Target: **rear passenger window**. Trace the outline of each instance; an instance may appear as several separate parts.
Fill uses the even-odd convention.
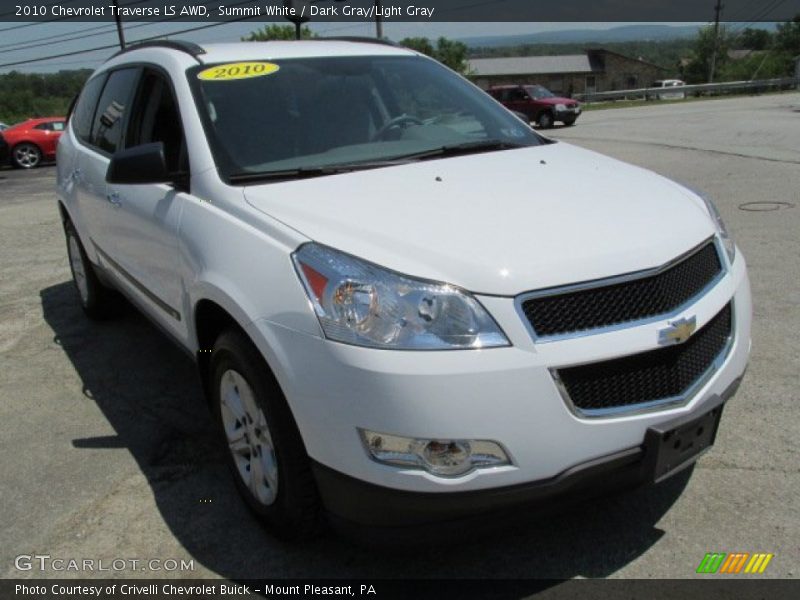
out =
[[[94,118],[91,136],[91,143],[99,149],[110,154],[115,152],[119,145],[127,110],[129,106],[139,72],[137,68],[116,70],[110,74],[106,85],[102,92]]]
[[[106,77],[104,74],[89,81],[84,88],[70,117],[73,130],[79,139],[88,143],[98,99],[105,83]]]

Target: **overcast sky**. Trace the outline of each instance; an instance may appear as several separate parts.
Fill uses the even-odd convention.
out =
[[[108,49],[80,55],[62,56],[67,53],[91,48],[117,44],[117,36],[114,24],[94,23],[41,23],[28,27],[19,27],[25,23],[0,23],[0,64],[62,54],[46,61],[0,68],[0,73],[16,69],[25,72],[49,72],[64,69],[95,68],[116,50]],[[422,23],[391,23],[384,23],[384,34],[395,41],[410,36],[462,38],[489,35],[510,35],[562,30],[587,29],[601,30],[634,23],[575,23],[450,23],[444,22]],[[236,41],[264,24],[257,22],[241,22],[221,25],[201,31],[182,34],[175,37],[200,43]],[[142,23],[130,22],[124,24],[127,42],[132,42],[138,39],[165,34],[193,27],[197,23]],[[321,35],[350,35],[375,36],[374,23],[312,23],[310,28]],[[63,37],[51,39],[60,35],[79,38],[66,42]],[[687,25],[688,23],[664,23],[668,25]]]

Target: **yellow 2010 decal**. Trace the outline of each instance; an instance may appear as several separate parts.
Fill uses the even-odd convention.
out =
[[[268,62],[239,62],[220,65],[208,68],[202,71],[197,74],[198,79],[206,81],[225,81],[264,76],[273,74],[280,69],[279,65]]]

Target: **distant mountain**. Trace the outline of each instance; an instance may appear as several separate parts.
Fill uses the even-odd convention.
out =
[[[697,33],[700,26],[694,25],[676,26],[662,25],[626,25],[603,30],[579,29],[541,32],[528,34],[519,34],[504,36],[488,36],[461,38],[460,41],[473,48],[480,47],[514,46],[524,44],[592,43],[620,42],[635,41],[662,40],[694,37]]]

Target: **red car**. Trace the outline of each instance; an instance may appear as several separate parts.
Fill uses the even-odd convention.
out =
[[[49,117],[47,118],[32,118],[3,130],[1,135],[5,138],[10,150],[10,159],[12,166],[19,168],[33,168],[37,166],[43,161],[51,161],[55,159],[57,143],[65,127],[65,117]]]
[[[551,128],[556,121],[560,121],[569,126],[573,125],[581,113],[581,107],[577,101],[567,98],[557,96],[540,85],[502,85],[489,87],[487,92],[509,109],[517,113],[524,114],[529,120],[538,124],[542,129]]]

